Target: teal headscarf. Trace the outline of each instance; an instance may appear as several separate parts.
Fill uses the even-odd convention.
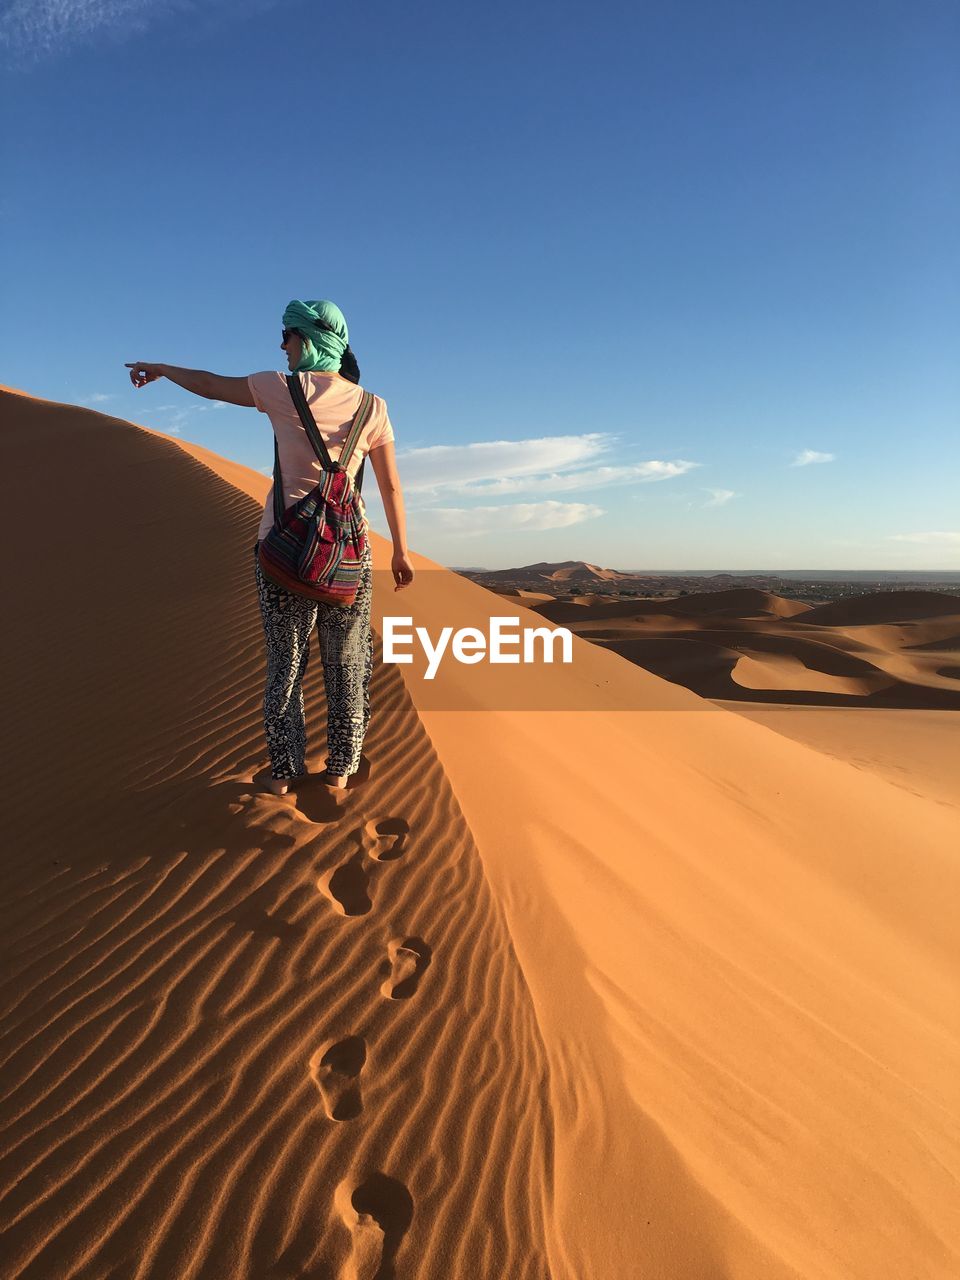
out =
[[[303,336],[301,358],[294,371],[339,371],[343,354],[348,344],[348,330],[343,314],[334,303],[324,300],[303,301],[295,300],[290,302],[283,313],[282,324],[284,328],[299,330]],[[318,318],[331,326],[333,332],[318,326]]]

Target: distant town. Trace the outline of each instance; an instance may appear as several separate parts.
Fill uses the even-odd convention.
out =
[[[665,599],[714,591],[751,588],[814,605],[872,592],[895,591],[937,591],[960,598],[960,571],[838,571],[794,570],[725,572],[721,571],[680,571],[614,570],[579,561],[561,562],[542,562],[515,568],[492,570],[476,567],[456,567],[455,571],[487,588],[502,593],[528,591],[565,599],[587,595],[618,599],[624,598]]]

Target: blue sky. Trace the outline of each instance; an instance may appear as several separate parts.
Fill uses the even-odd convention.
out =
[[[164,381],[134,392],[123,361],[149,359],[236,375],[282,366],[279,316],[290,297],[329,297],[345,311],[365,384],[387,400],[395,430],[412,547],[446,564],[499,566],[575,558],[620,568],[960,568],[960,287],[960,86],[960,8],[951,0],[787,3],[783,0],[673,0],[669,3],[368,4],[330,9],[257,0],[18,0],[0,5],[2,100],[3,382],[53,399],[79,402],[192,440],[260,471],[271,467],[270,423],[254,410],[209,404]],[[371,521],[387,532],[369,483]]]

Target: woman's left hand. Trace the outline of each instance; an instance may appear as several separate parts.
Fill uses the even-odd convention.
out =
[[[165,365],[139,361],[138,362],[128,363],[124,366],[130,369],[130,379],[135,388],[139,388],[164,376]]]

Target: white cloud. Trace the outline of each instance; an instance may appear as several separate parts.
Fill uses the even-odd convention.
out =
[[[451,535],[464,535],[469,536],[508,531],[518,532],[539,531],[568,527],[605,514],[604,509],[591,504],[558,502],[548,500],[539,503],[463,508],[428,508],[418,510],[411,518],[418,527]]]
[[[115,394],[95,393],[82,399],[78,402],[81,404],[95,404],[104,403],[117,398]]]
[[[798,467],[816,463],[824,463],[834,461],[836,456],[830,453],[819,452],[809,449],[805,449],[798,453],[790,465],[792,467]]]
[[[720,506],[724,504],[737,495],[735,491],[723,489],[706,489],[705,491],[710,493],[712,497],[702,505],[706,508]]]
[[[960,546],[960,531],[932,531],[903,534],[887,535],[888,540],[931,545]]]
[[[427,496],[442,494],[484,497],[567,491],[666,479],[686,473],[698,464],[682,460],[666,462],[657,460],[625,465],[592,465],[613,447],[613,438],[603,433],[588,433],[577,436],[544,437],[518,441],[494,441],[460,445],[441,445],[403,451],[398,457],[405,490]]]
[[[468,481],[453,480],[442,486],[431,486],[433,492],[442,487],[447,492],[480,497],[496,497],[522,493],[542,493],[585,490],[620,484],[666,479],[683,474],[697,464],[682,462],[665,463],[656,461],[621,467],[603,467],[579,469],[565,474],[517,477],[503,476],[486,480]]]

